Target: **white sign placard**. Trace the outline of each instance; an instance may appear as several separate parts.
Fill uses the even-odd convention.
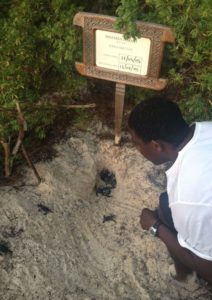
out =
[[[125,40],[122,34],[106,31],[100,30],[96,30],[96,66],[118,71],[136,74],[141,75],[147,75],[148,69],[151,40],[147,38],[140,38],[135,41],[131,39],[129,40]]]

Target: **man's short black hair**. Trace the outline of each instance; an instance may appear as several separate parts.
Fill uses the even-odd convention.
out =
[[[129,128],[133,130],[137,135],[139,137],[146,143],[152,140],[161,140],[166,142],[176,147],[180,145],[183,141],[189,132],[189,127],[183,118],[180,110],[177,104],[163,97],[159,96],[154,96],[144,100],[135,107],[130,114],[128,121]]]

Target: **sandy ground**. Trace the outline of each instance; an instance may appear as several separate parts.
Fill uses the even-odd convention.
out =
[[[172,261],[164,245],[156,238],[150,236],[148,232],[143,231],[139,224],[139,217],[141,209],[146,206],[153,208],[157,206],[158,196],[165,186],[164,167],[155,167],[147,161],[127,142],[120,147],[114,146],[112,140],[100,139],[98,135],[105,130],[99,122],[85,133],[72,133],[67,140],[56,145],[57,156],[51,161],[39,163],[36,166],[43,180],[39,186],[34,185],[36,181],[30,169],[24,169],[24,186],[19,183],[13,187],[0,187],[0,300],[32,300],[36,299],[43,300],[116,300],[177,299],[212,299],[212,295],[205,284],[193,276],[187,283],[178,284],[170,276]],[[96,196],[95,188],[99,171],[103,168],[107,168],[115,173],[117,184],[116,188],[112,190],[112,197]],[[104,216],[115,215],[114,221],[103,222]],[[39,208],[40,203],[49,208],[49,212]]]

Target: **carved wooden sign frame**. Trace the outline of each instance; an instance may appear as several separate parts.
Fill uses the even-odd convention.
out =
[[[115,68],[110,68],[110,63],[108,69],[106,63],[100,64],[97,63],[99,54],[96,52],[102,52],[101,50],[105,48],[105,43],[95,46],[101,42],[97,41],[99,34],[103,35],[109,33],[113,39],[119,39],[122,34],[113,27],[117,18],[108,16],[90,13],[80,12],[75,15],[73,22],[75,25],[83,27],[83,63],[77,62],[75,64],[77,70],[81,75],[116,82],[115,107],[115,144],[119,144],[121,137],[121,128],[123,112],[125,89],[125,85],[131,85],[156,90],[162,90],[168,84],[166,79],[159,78],[163,55],[165,42],[174,43],[174,36],[170,28],[160,25],[138,21],[137,23],[137,27],[144,42],[149,40],[149,45],[147,59],[145,56],[140,59],[141,62],[145,60],[146,68],[144,72],[140,74],[139,73],[137,66],[135,66],[136,72],[129,72],[121,70],[115,66]],[[127,43],[122,37],[122,43]],[[128,54],[128,61],[132,58]],[[140,54],[139,49],[137,49],[137,53]],[[134,50],[133,42],[131,46]],[[137,59],[139,55],[133,57]],[[107,49],[109,56],[111,55]],[[124,67],[128,67],[125,63]]]
[[[95,51],[95,34],[96,30],[101,30],[118,33],[118,31],[114,29],[114,24],[117,18],[108,16],[81,12],[75,15],[73,23],[83,28],[83,63],[76,62],[76,68],[80,74],[87,76],[121,83],[141,87],[157,90],[161,90],[166,86],[167,80],[165,79],[159,79],[160,70],[161,66],[164,48],[164,43],[167,42],[174,43],[174,36],[170,28],[164,26],[138,21],[137,24],[138,29],[142,37],[147,38],[151,40],[149,62],[147,75],[143,76],[135,74],[131,74],[124,72],[116,71],[96,66]]]

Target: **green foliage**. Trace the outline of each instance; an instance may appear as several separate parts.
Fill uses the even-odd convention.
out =
[[[117,8],[116,12],[118,17],[119,17],[115,25],[115,28],[120,29],[125,32],[124,33],[124,37],[127,39],[131,37],[135,39],[139,36],[139,31],[137,30],[136,23],[135,23],[139,16],[139,1],[137,0],[132,1],[130,0],[121,0],[121,5]]]
[[[212,33],[211,10],[211,0],[200,1],[194,0],[174,0],[170,1],[158,0],[153,0],[139,1],[135,0],[127,1],[121,1],[121,5],[117,10],[119,17],[118,25],[126,30],[127,34],[135,37],[136,32],[132,24],[134,17],[139,17],[142,21],[153,22],[171,27],[176,37],[176,42],[174,46],[170,47],[164,58],[165,62],[166,77],[169,79],[169,86],[167,90],[163,92],[179,103],[183,110],[186,117],[189,121],[212,118],[211,91],[212,84],[211,59]],[[142,90],[139,98],[142,98],[144,93]]]
[[[15,101],[18,100],[22,109],[26,104],[31,107],[39,101],[42,94],[60,90],[67,93],[69,99],[78,93],[82,83],[81,79],[77,81],[74,71],[74,62],[81,54],[79,50],[80,36],[72,24],[74,15],[80,8],[68,1],[62,0],[54,0],[50,1],[42,0],[35,1],[31,0],[24,0],[20,1],[5,1],[6,5],[1,4],[4,9],[0,14],[0,34],[1,38],[0,51],[0,106],[6,109],[10,108],[15,108]],[[54,111],[49,112],[37,110],[32,110],[25,113],[29,129],[34,129],[40,139],[45,136],[45,127],[53,122],[55,115]],[[0,112],[0,139],[7,139],[15,135],[18,129],[15,114]]]
[[[84,9],[85,11],[89,11],[94,13],[110,15],[115,15],[116,9],[119,4],[120,4],[120,0],[101,0],[95,1],[97,0],[92,0],[88,1],[84,0],[85,1],[80,1],[81,3],[83,2]]]
[[[88,127],[91,121],[93,116],[91,112],[87,110],[79,109],[78,110],[77,108],[76,113],[73,119],[73,123],[75,126],[77,128],[81,130],[86,130]]]

